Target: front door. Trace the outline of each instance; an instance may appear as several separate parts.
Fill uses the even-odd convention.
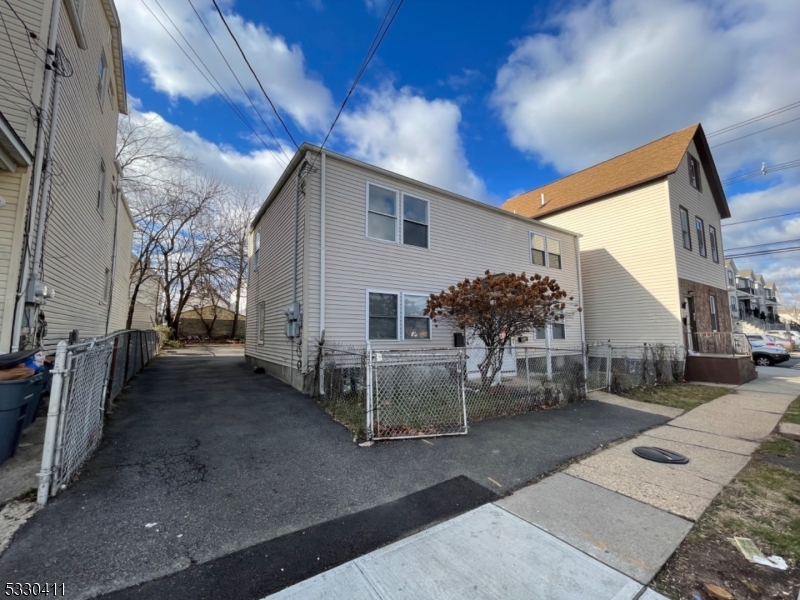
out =
[[[688,350],[693,351],[697,350],[694,334],[696,332],[695,311],[694,298],[688,295],[685,299],[685,303],[686,315],[684,319],[685,330]]]

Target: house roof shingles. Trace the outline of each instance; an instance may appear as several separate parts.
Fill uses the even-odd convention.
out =
[[[537,218],[593,200],[599,199],[617,192],[670,175],[677,170],[692,140],[699,134],[697,142],[701,161],[705,163],[708,180],[717,179],[711,184],[718,183],[717,173],[712,161],[709,169],[705,154],[710,161],[710,153],[700,125],[694,124],[650,143],[551,183],[511,198],[503,204],[502,208],[528,217]],[[727,212],[727,204],[723,195],[722,200],[725,210],[720,213]],[[545,197],[545,204],[540,203],[542,193]]]

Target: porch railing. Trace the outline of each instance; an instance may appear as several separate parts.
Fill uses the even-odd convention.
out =
[[[692,347],[691,352],[702,354],[715,354],[737,356],[744,356],[752,354],[749,342],[745,334],[741,333],[725,332],[694,332],[692,335]]]

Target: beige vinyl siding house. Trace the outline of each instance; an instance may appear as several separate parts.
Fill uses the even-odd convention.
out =
[[[620,344],[634,344],[663,341],[673,342],[680,334],[680,312],[678,300],[678,285],[675,262],[663,258],[674,255],[672,230],[664,226],[671,218],[667,182],[663,180],[657,183],[641,186],[599,202],[589,203],[578,208],[542,218],[547,223],[581,232],[581,261],[584,296],[587,304],[584,317],[587,341],[613,341]],[[642,314],[648,315],[646,328],[642,322]]]
[[[15,313],[24,267],[33,270],[33,252],[26,253],[23,244],[28,216],[33,224],[29,246],[33,248],[38,224],[39,194],[31,194],[38,128],[33,107],[6,101],[11,96],[4,84],[27,90],[37,107],[54,102],[56,85],[44,99],[45,53],[42,46],[56,43],[50,39],[51,18],[56,11],[60,16],[54,38],[67,62],[54,78],[60,79],[58,120],[51,133],[52,118],[43,122],[43,146],[54,135],[53,155],[46,163],[54,166],[43,240],[40,280],[56,293],[40,307],[47,322],[47,335],[41,342],[47,351],[76,328],[83,338],[100,335],[125,325],[120,315],[125,312],[133,226],[127,206],[116,190],[115,147],[118,114],[127,109],[120,35],[120,26],[113,0],[24,0],[12,3],[25,24],[37,35],[38,43],[30,43],[21,23],[4,2],[0,8],[13,36],[0,39],[0,74],[7,82],[0,81],[0,112],[31,155],[30,163],[16,165],[16,170],[3,169],[0,159],[0,192],[7,204],[0,209],[0,352],[35,343],[29,324],[36,322],[32,303],[22,321],[22,337],[14,340]],[[20,59],[19,69],[13,54]]]
[[[689,333],[731,332],[728,292],[722,248],[721,219],[731,216],[702,127],[698,123],[629,152],[506,201],[502,208],[581,233],[581,267],[583,275],[586,331],[587,341],[626,344],[658,343],[700,345]]]
[[[313,370],[316,348],[324,330],[325,345],[362,348],[369,342],[373,348],[454,348],[454,331],[423,322],[416,313],[429,295],[467,278],[476,278],[488,271],[551,275],[580,303],[579,238],[571,232],[497,209],[496,208],[326,150],[320,157],[317,147],[304,144],[254,220],[251,235],[253,246],[248,294],[246,354],[249,362],[259,365],[298,388]],[[302,305],[302,326],[298,340],[286,337],[284,309],[292,300],[293,260],[297,168],[302,159],[313,166],[298,204],[298,300]],[[532,264],[531,233],[559,242],[561,268],[556,268],[556,252],[551,256],[552,268]],[[566,319],[563,339],[552,339],[552,347],[577,347],[584,341],[581,316],[577,311]],[[382,326],[382,339],[370,339],[370,293],[397,307],[393,316],[373,316],[372,327]],[[382,197],[394,198],[395,219],[370,209],[370,189]],[[523,345],[544,345],[531,334]]]

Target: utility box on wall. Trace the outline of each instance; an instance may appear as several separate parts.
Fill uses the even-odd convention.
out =
[[[284,308],[284,313],[287,319],[285,327],[285,332],[287,337],[294,338],[299,337],[300,333],[300,329],[302,322],[301,306],[299,302],[293,302]]]

